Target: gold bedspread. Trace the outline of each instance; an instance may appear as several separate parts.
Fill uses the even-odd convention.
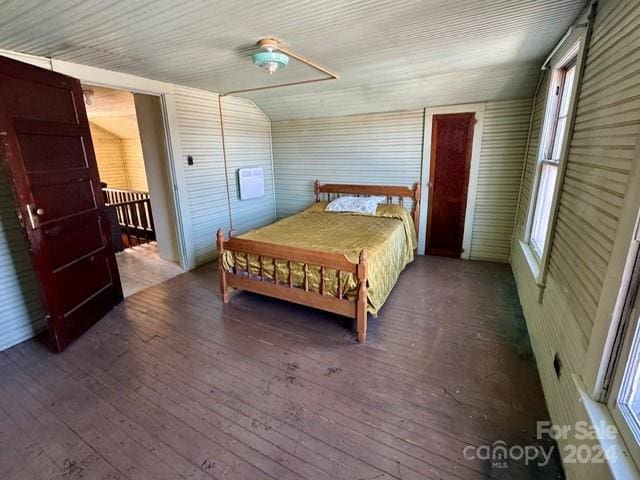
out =
[[[368,311],[376,316],[405,266],[413,260],[417,241],[416,234],[410,213],[400,205],[379,205],[375,216],[345,213],[325,212],[326,202],[318,202],[306,210],[267,226],[242,234],[238,238],[247,239],[324,252],[343,253],[352,263],[358,263],[360,252],[366,248],[368,267]],[[356,274],[342,273],[341,278],[345,298],[356,298],[358,283]],[[325,269],[324,294],[336,296],[338,291],[338,276],[335,270]],[[320,284],[320,268],[309,266],[308,271],[309,289],[318,293]],[[304,284],[303,265],[295,262],[292,266],[292,279],[295,286],[302,288]],[[279,260],[277,267],[279,281],[285,285],[288,281],[289,270],[285,260]],[[249,255],[249,267],[251,275],[260,275],[260,264],[257,256]],[[273,260],[264,258],[263,262],[264,276],[274,280]],[[225,250],[222,261],[225,269],[230,272],[234,265],[234,254]],[[238,254],[236,258],[238,269],[247,272],[247,260],[243,254]]]

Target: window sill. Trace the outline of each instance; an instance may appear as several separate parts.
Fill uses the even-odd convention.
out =
[[[603,452],[616,452],[616,458],[611,458],[605,453],[606,463],[614,480],[623,480],[640,479],[640,472],[633,461],[629,452],[617,429],[609,411],[605,405],[592,399],[587,392],[584,384],[581,378],[574,374],[572,377],[581,402],[587,414],[588,419],[591,424],[600,426],[613,427],[617,433],[609,438],[599,438],[597,439]]]
[[[540,268],[540,264],[538,259],[530,246],[526,243],[522,241],[519,241],[521,251],[528,265],[534,281],[538,289],[537,295],[538,303],[542,303],[543,296],[544,290],[544,285],[541,280],[542,278],[542,272]]]
[[[519,244],[522,252],[526,260],[533,277],[535,281],[538,286],[542,286],[539,281],[541,272],[540,268],[540,264],[538,260],[531,247],[526,243],[520,240]]]

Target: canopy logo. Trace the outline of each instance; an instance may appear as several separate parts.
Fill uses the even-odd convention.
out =
[[[523,446],[517,445],[509,447],[505,441],[497,440],[492,445],[472,446],[466,446],[463,450],[463,455],[466,460],[476,460],[489,461],[493,468],[507,468],[510,460],[519,462],[523,461],[526,466],[535,461],[539,467],[547,466],[556,447],[552,445],[545,450],[542,446],[534,445],[529,445]]]
[[[615,427],[606,424],[594,425],[584,421],[578,422],[574,425],[555,425],[548,421],[537,421],[536,436],[537,440],[542,440],[546,437],[560,442],[563,446],[559,449],[555,444],[544,446],[538,444],[528,445],[515,445],[509,446],[504,440],[498,440],[489,445],[474,446],[470,445],[463,448],[463,457],[469,461],[479,460],[489,462],[492,468],[506,469],[511,461],[520,462],[526,466],[533,465],[544,467],[548,465],[557,449],[563,463],[603,463],[607,461],[615,461],[618,457],[618,453],[614,444],[605,450],[598,440],[608,440],[615,439],[618,433]]]

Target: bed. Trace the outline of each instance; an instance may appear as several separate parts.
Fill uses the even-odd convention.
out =
[[[414,187],[334,184],[322,184],[315,182],[315,204],[303,211],[274,223],[226,240],[221,228],[217,233],[217,247],[219,255],[220,287],[223,303],[229,303],[231,288],[241,289],[316,308],[353,318],[356,324],[356,338],[359,343],[366,342],[367,314],[377,315],[405,266],[413,260],[417,241],[416,235],[420,205],[420,191],[418,183]],[[374,215],[326,212],[325,207],[331,200],[343,195],[356,196],[383,196],[385,201],[379,204]],[[409,199],[411,212],[404,206]]]

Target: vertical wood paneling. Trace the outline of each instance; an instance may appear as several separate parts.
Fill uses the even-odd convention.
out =
[[[106,182],[109,187],[114,188],[129,189],[129,180],[127,176],[127,168],[125,162],[122,140],[117,136],[94,124],[90,123],[92,142],[93,143],[101,182]]]
[[[576,399],[576,390],[570,374],[582,372],[600,297],[626,192],[631,164],[638,147],[640,124],[640,110],[637,106],[640,95],[640,28],[639,1],[625,2],[603,0],[599,2],[577,107],[575,126],[569,150],[566,173],[561,190],[555,235],[550,254],[550,262],[542,302],[538,301],[538,289],[518,246],[518,238],[522,238],[533,184],[533,170],[538,151],[538,140],[548,83],[543,86],[535,110],[534,132],[528,156],[518,216],[517,238],[514,244],[513,269],[553,423],[573,425],[584,417],[584,410]],[[568,478],[609,478],[609,473],[596,470],[593,464],[567,464],[566,469]],[[564,370],[559,380],[553,369],[553,356],[558,353]],[[567,441],[560,440],[561,449]]]
[[[587,58],[587,67],[584,74],[560,205],[549,271],[557,280],[575,312],[585,339],[589,339],[626,190],[633,153],[636,147],[640,125],[640,109],[636,106],[640,95],[640,57],[637,46],[640,39],[640,18],[631,12],[637,12],[640,2],[603,2],[600,8]]]
[[[352,116],[272,122],[272,127],[276,189],[277,216],[281,218],[300,211],[313,202],[313,182],[318,178],[321,182],[412,185],[420,180],[423,130],[423,110]]]
[[[215,234],[218,227],[228,231],[230,227],[225,174],[220,132],[220,122],[217,98],[216,94],[183,87],[176,87],[175,94],[183,166],[187,188],[187,201],[191,216],[196,263],[200,264],[215,257]],[[187,165],[187,156],[193,156],[193,165]]]
[[[129,188],[133,190],[148,191],[148,187],[145,169],[144,159],[141,144],[139,138],[133,138],[129,139],[122,139],[122,150],[129,184]]]
[[[215,257],[215,233],[219,227],[228,232],[231,226],[229,214],[230,208],[227,195],[227,174],[229,181],[231,205],[234,227],[241,231],[268,223],[274,219],[273,180],[271,172],[269,121],[252,103],[245,100],[228,97],[223,98],[223,110],[225,117],[225,134],[229,170],[225,173],[217,94],[183,87],[176,87],[175,95],[183,165],[187,187],[187,200],[191,216],[196,262],[200,264]],[[244,166],[262,166],[265,170],[265,196],[251,201],[239,201],[234,171]],[[190,166],[186,162],[189,155],[193,157],[194,164]]]
[[[230,193],[233,227],[237,234],[273,222],[275,218],[274,179],[272,166],[270,120],[250,101],[235,97],[223,97],[222,104]],[[265,195],[259,198],[246,200],[240,200],[238,185],[238,169],[247,167],[262,167],[264,172],[265,190]]]
[[[487,103],[484,116],[484,125],[477,186],[474,218],[470,256],[471,260],[484,260],[502,262],[509,262],[512,240],[512,233],[521,178],[523,160],[530,118],[531,99]]]

